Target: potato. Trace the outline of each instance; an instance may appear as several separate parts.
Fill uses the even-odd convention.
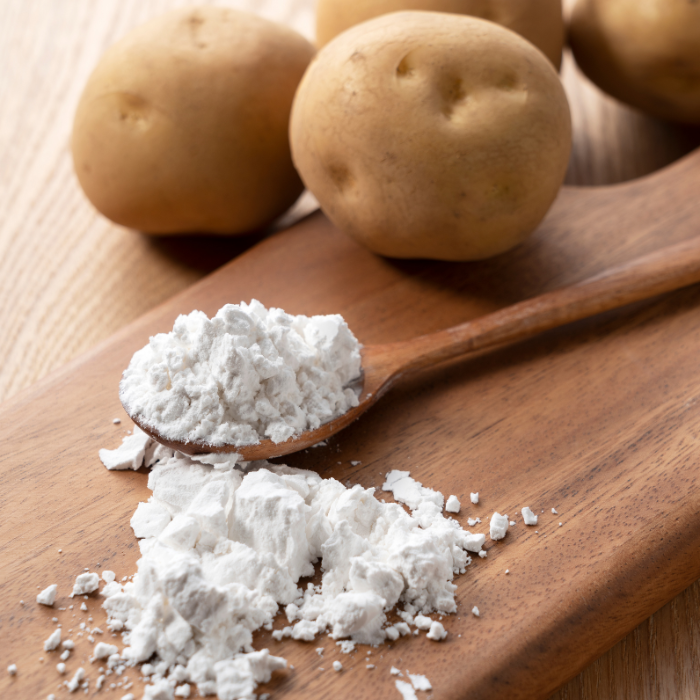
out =
[[[404,12],[381,16],[343,32],[321,50],[306,72],[295,97],[290,126],[293,159],[302,178],[333,223],[375,252],[392,257],[467,260],[489,257],[517,245],[533,231],[555,198],[565,173],[571,146],[570,110],[554,67],[532,44],[499,25],[470,17],[428,12]]]
[[[579,0],[573,9],[570,25],[570,41],[576,61],[586,75],[603,90],[619,100],[658,117],[681,122],[700,124],[700,2],[688,0]]]
[[[226,234],[250,231],[266,224],[288,209],[304,188],[291,162],[288,135],[288,122],[294,92],[316,49],[296,32],[253,15],[215,6],[172,11],[139,27],[108,50],[90,78],[78,106],[73,130],[72,149],[76,174],[88,198],[100,212],[117,223],[155,234],[203,231]]]
[[[387,13],[405,10],[416,10],[435,11],[469,15],[492,21],[514,31],[527,39],[539,48],[558,69],[560,65],[565,35],[561,0],[351,0],[318,0],[317,7],[316,36],[317,46],[322,47],[338,34],[354,25]]]

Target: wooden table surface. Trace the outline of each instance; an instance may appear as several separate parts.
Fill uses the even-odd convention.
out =
[[[166,9],[186,3],[170,0],[75,0],[60,2],[45,0],[4,0],[0,5],[0,300],[0,400],[13,396],[248,247],[257,239],[175,238],[151,239],[109,223],[96,213],[82,195],[72,171],[69,144],[72,116],[82,87],[103,50],[133,26]],[[700,697],[700,583],[696,583],[651,617],[552,697],[558,700],[608,700]],[[581,76],[567,55],[562,73],[574,116],[574,149],[567,178],[568,184],[591,185],[623,181],[651,172],[700,145],[700,130],[661,123],[627,109],[605,97]],[[241,0],[222,4],[257,8],[261,13],[284,20],[308,34],[312,27],[310,0]]]

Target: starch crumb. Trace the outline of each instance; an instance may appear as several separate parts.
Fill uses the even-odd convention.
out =
[[[479,608],[475,605],[472,609],[472,614],[476,617],[480,617],[480,613]]]
[[[83,667],[78,668],[70,682],[66,682],[66,686],[70,692],[74,692],[77,690],[85,676],[85,672]]]
[[[558,514],[557,510],[554,508],[551,509],[552,514]]]
[[[18,671],[16,664],[12,663],[14,664],[10,664],[7,668],[9,675],[14,676],[17,674],[17,669]]]
[[[337,660],[333,662],[333,670],[337,672],[339,672],[343,670],[343,666],[341,662]]]
[[[538,516],[534,514],[532,510],[528,507],[523,507],[521,511],[525,525],[532,526],[537,525],[538,521]]]
[[[39,593],[36,597],[37,604],[38,603],[49,607],[53,606],[56,598],[57,588],[57,584],[52,584]]]
[[[433,621],[428,632],[426,636],[430,639],[436,641],[441,641],[447,636],[447,632],[444,627],[441,623],[437,621]]]
[[[459,499],[454,495],[450,495],[447,500],[446,504],[445,509],[448,512],[456,514],[460,512],[461,505]]]
[[[504,538],[507,532],[509,524],[508,516],[499,514],[498,512],[494,512],[490,521],[490,536],[492,540],[499,540]]]
[[[99,642],[94,646],[93,656],[93,660],[104,659],[109,657],[118,652],[118,647],[115,645],[111,645],[103,642]]]
[[[71,595],[71,597],[87,594],[93,592],[99,588],[99,577],[97,573],[84,573],[77,576]]]
[[[399,680],[395,680],[395,686],[402,696],[403,700],[417,700],[417,696],[413,687],[410,683]]]
[[[61,641],[61,629],[57,628],[46,640],[44,643],[44,651],[52,651],[57,648]]]
[[[479,494],[480,493],[476,492],[474,493],[470,493],[470,499],[472,504],[478,504],[479,502]]]
[[[136,426],[132,435],[123,439],[122,444],[114,450],[100,449],[98,454],[101,461],[108,470],[138,470],[141,466],[144,460],[146,449],[150,441],[150,437]]]
[[[422,615],[417,615],[414,620],[414,623],[417,628],[421,630],[429,630],[434,621],[430,617]]]
[[[427,691],[432,690],[432,686],[429,680],[425,675],[407,673],[413,686],[416,690]]]

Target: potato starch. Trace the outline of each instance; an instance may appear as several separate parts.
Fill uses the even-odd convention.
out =
[[[456,520],[443,517],[444,496],[411,479],[407,471],[388,472],[383,488],[410,507],[410,513],[399,504],[378,501],[373,488],[347,487],[333,478],[324,479],[314,472],[261,462],[235,464],[236,457],[210,465],[157,445],[136,428],[133,434],[143,443],[144,465],[152,467],[147,483],[153,494],[148,502],[140,503],[131,521],[142,555],[132,582],[108,582],[102,590],[111,630],[123,630],[126,646],[120,655],[109,656],[111,666],[148,663],[161,670],[150,678],[171,697],[177,682],[195,683],[201,695],[217,693],[221,700],[253,697],[256,685],[269,679],[273,671],[286,667],[286,660],[252,648],[253,632],[261,628],[272,629],[276,614],[283,609],[289,624],[273,631],[273,637],[312,641],[321,633],[352,647],[356,642],[375,645],[410,632],[407,624],[424,615],[430,638],[439,641],[447,634],[441,624],[426,616],[432,613],[452,613],[456,611],[454,575],[464,572],[471,559],[468,552],[480,552],[486,535],[465,532]],[[319,560],[323,574],[320,585],[297,586],[300,578],[312,575]],[[404,622],[388,625],[386,613],[400,604]],[[115,450],[105,456],[110,463],[120,462]],[[126,439],[125,450],[132,452],[134,439]]]
[[[225,304],[211,320],[201,310],[179,316],[171,332],[154,335],[145,347],[135,353],[120,383],[120,397],[127,412],[168,439],[185,442],[197,441],[216,446],[227,444],[241,446],[255,444],[266,438],[278,444],[307,429],[314,429],[340,415],[358,404],[357,394],[346,384],[359,377],[361,369],[360,345],[340,315],[312,316],[294,316],[276,308],[267,309],[254,299],[250,304]]]

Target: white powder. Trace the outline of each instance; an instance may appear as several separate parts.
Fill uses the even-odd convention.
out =
[[[480,552],[486,535],[465,532],[456,520],[443,517],[444,496],[411,479],[408,472],[390,471],[383,488],[411,508],[410,514],[399,504],[377,501],[372,488],[347,487],[334,479],[324,479],[313,472],[263,462],[235,464],[235,456],[211,466],[164,448],[157,452],[148,440],[144,450],[144,464],[152,468],[147,482],[153,497],[139,506],[131,521],[143,554],[132,582],[109,582],[102,590],[111,629],[124,628],[125,650],[109,658],[110,668],[150,661],[158,670],[145,697],[172,697],[176,681],[196,684],[200,694],[217,694],[223,699],[253,696],[256,685],[269,679],[273,671],[284,668],[287,662],[264,651],[252,651],[252,632],[262,627],[270,629],[282,605],[291,624],[273,635],[310,641],[323,632],[338,640],[343,652],[353,651],[355,643],[379,644],[411,631],[405,621],[387,626],[386,613],[401,603],[406,621],[426,619],[429,638],[437,640],[447,635],[442,624],[427,617],[431,612],[456,612],[454,575],[463,573],[472,560],[467,552]],[[298,588],[298,578],[311,575],[319,559],[323,573],[320,585]],[[173,668],[182,668],[183,676],[173,681]]]
[[[71,595],[71,597],[87,594],[97,590],[99,586],[100,579],[98,573],[84,573],[77,576]]]
[[[395,686],[402,696],[403,700],[417,700],[417,696],[413,687],[410,683],[399,680],[395,680]]]
[[[426,636],[430,639],[436,641],[441,641],[448,635],[444,627],[441,623],[437,621],[433,621],[428,632]]]
[[[504,538],[507,532],[509,525],[509,521],[507,515],[502,515],[497,512],[494,512],[491,518],[490,525],[490,536],[492,540],[499,540]]]
[[[433,622],[432,618],[422,615],[417,615],[414,619],[414,623],[417,628],[421,630],[429,630]]]
[[[413,686],[416,690],[427,691],[432,690],[432,686],[429,680],[425,675],[407,673]]]
[[[144,460],[145,451],[146,447],[149,443],[149,438],[145,433],[137,428],[135,428],[132,434],[123,439],[122,444],[118,450],[113,450],[101,449],[99,452],[99,457],[106,468],[110,470],[118,470],[139,469]]]
[[[455,514],[460,512],[461,505],[459,499],[454,495],[450,495],[446,503],[445,510],[451,513],[455,513]]]
[[[84,679],[85,675],[84,669],[81,667],[77,669],[77,670],[71,680],[66,682],[66,686],[69,692],[75,692],[80,686],[81,681]]]
[[[62,629],[58,628],[48,637],[44,643],[44,651],[52,651],[56,649],[59,645],[61,640],[61,630]]]
[[[523,520],[525,524],[530,526],[537,525],[538,521],[538,516],[534,514],[532,510],[528,507],[523,507],[521,511],[522,512]]]
[[[477,492],[474,492],[470,493],[470,499],[472,504],[478,504],[479,502],[479,493]]]
[[[336,660],[332,664],[334,671],[339,672],[343,670],[343,666],[341,662]]]
[[[36,598],[37,603],[48,606],[53,606],[56,598],[57,590],[57,584],[52,584],[39,593]]]
[[[479,609],[476,605],[472,608],[472,612],[475,617],[480,617],[480,613]]]
[[[210,320],[201,310],[177,318],[171,333],[155,335],[144,348],[135,353],[120,383],[120,397],[127,411],[168,439],[180,441],[197,441],[213,445],[252,445],[267,437],[278,444],[307,429],[314,429],[345,412],[358,403],[356,392],[345,386],[361,374],[360,345],[341,316],[292,316],[277,308],[267,309],[255,299],[250,304],[226,305]]]
[[[102,642],[98,642],[94,649],[93,655],[93,659],[104,659],[118,652],[118,648],[117,646]]]

